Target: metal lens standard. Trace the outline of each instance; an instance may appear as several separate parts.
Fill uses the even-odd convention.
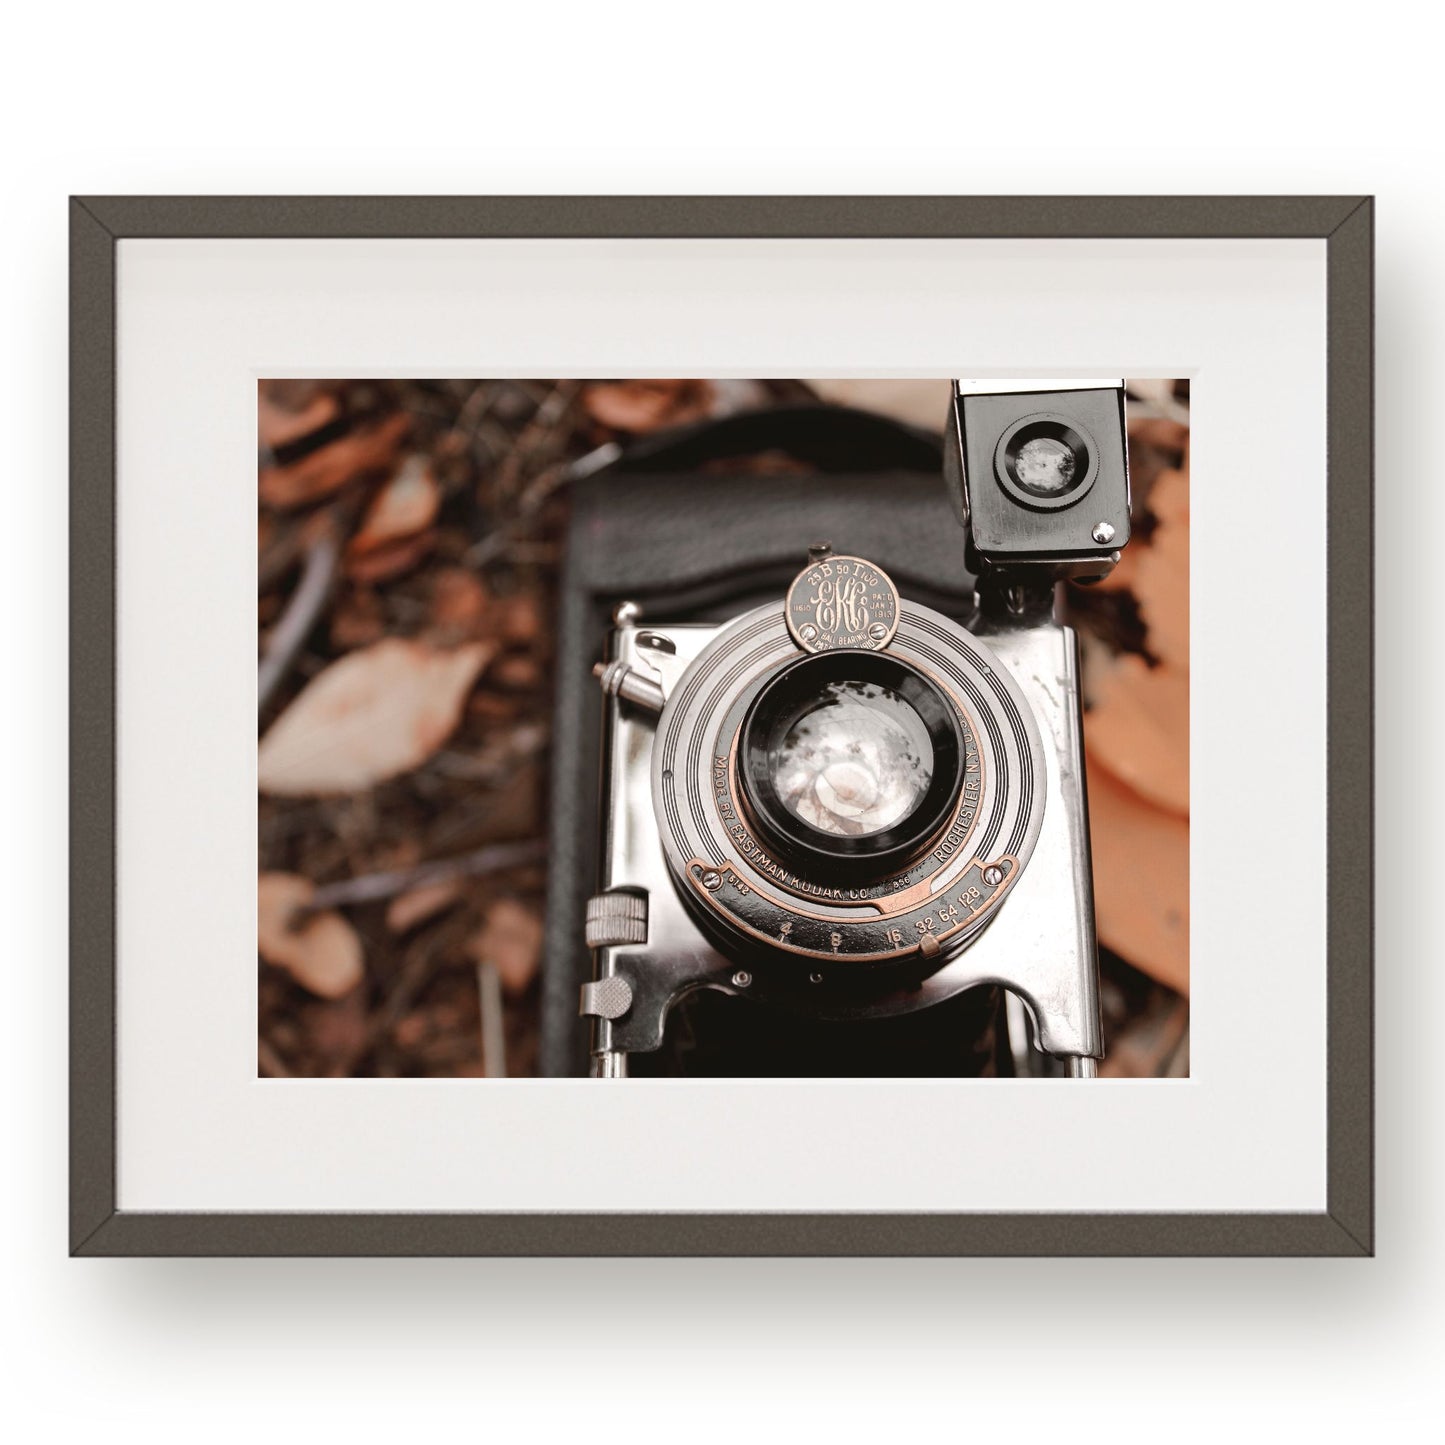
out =
[[[779,800],[796,817],[825,833],[845,838],[879,834],[908,817],[926,794],[933,777],[934,753],[926,725],[915,710],[893,690],[877,683],[845,680],[827,683],[815,707],[799,716],[771,751],[772,780]]]

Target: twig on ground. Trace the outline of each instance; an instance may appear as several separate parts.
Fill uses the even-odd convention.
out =
[[[622,449],[616,442],[607,442],[567,465],[550,467],[539,474],[521,494],[515,514],[469,548],[464,559],[469,566],[479,569],[497,559],[532,521],[548,499],[566,485],[592,476],[612,465],[622,456]]]
[[[545,840],[534,839],[511,843],[492,844],[453,858],[424,862],[413,867],[364,875],[318,887],[308,905],[307,912],[388,899],[404,892],[461,877],[473,877],[544,861],[547,853]]]
[[[477,965],[478,979],[481,1047],[484,1075],[489,1078],[506,1077],[504,1016],[500,976],[495,965],[485,960],[480,960]]]
[[[309,549],[300,581],[271,635],[258,671],[258,712],[263,713],[318,620],[335,582],[342,551],[339,529],[333,525],[327,527]]]

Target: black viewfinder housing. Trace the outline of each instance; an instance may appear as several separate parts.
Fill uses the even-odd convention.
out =
[[[980,392],[956,386],[945,451],[945,474],[955,506],[968,531],[970,570],[1083,578],[1107,575],[1130,536],[1129,495],[1123,382],[1087,388]]]

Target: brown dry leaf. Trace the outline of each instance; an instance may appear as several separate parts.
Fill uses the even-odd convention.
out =
[[[1187,818],[1189,810],[1189,675],[1163,665],[1152,669],[1138,654],[1124,654],[1092,672],[1090,683],[1092,705],[1084,720],[1085,745],[1090,758],[1149,801]]]
[[[1189,439],[1189,427],[1181,421],[1163,417],[1130,417],[1128,424],[1128,435],[1130,440],[1165,452],[1184,451]]]
[[[443,744],[459,722],[469,691],[494,653],[492,644],[478,642],[447,653],[414,641],[387,639],[338,660],[313,679],[260,741],[258,774],[261,792],[284,796],[326,796],[360,791],[420,766]]]
[[[425,456],[413,456],[405,462],[395,476],[377,494],[367,511],[360,528],[348,545],[348,556],[355,559],[426,530],[436,519],[441,503],[441,489],[431,474]]]
[[[431,624],[440,633],[458,637],[473,635],[478,631],[488,611],[490,594],[485,584],[476,574],[464,568],[452,567],[435,573],[430,606]]]
[[[641,434],[706,418],[713,413],[715,395],[713,385],[705,380],[638,380],[592,383],[583,393],[584,407],[593,420],[616,430]]]
[[[463,880],[450,879],[416,887],[393,898],[386,911],[386,924],[389,930],[398,934],[406,933],[448,908],[459,899],[463,891]]]
[[[1189,666],[1189,623],[1190,539],[1187,478],[1183,472],[1172,471],[1161,474],[1150,495],[1150,509],[1159,521],[1147,546],[1139,549],[1133,587],[1147,631],[1147,648],[1166,665],[1187,673]]]
[[[1182,470],[1168,470],[1159,475],[1150,496],[1149,508],[1162,524],[1179,523],[1187,525],[1189,518],[1189,481],[1187,468]]]
[[[428,531],[418,535],[401,539],[360,556],[348,556],[345,565],[346,576],[352,581],[368,584],[389,580],[409,571],[430,554],[436,543],[437,535],[435,531]]]
[[[326,911],[303,917],[301,912],[314,896],[314,885],[303,876],[281,873],[262,873],[258,883],[258,950],[267,961],[288,971],[300,985],[316,996],[334,1000],[350,993],[365,977],[361,941],[352,927],[338,912]]]
[[[1186,820],[1153,806],[1092,762],[1087,770],[1097,929],[1100,941],[1151,977],[1187,996],[1189,989],[1189,827]]]
[[[262,468],[259,479],[259,497],[265,505],[282,510],[294,508],[328,497],[355,479],[388,469],[395,463],[396,454],[410,427],[409,415],[399,412],[348,433],[287,465]]]
[[[522,993],[536,974],[540,961],[544,927],[539,917],[530,909],[514,899],[502,899],[489,909],[483,927],[468,941],[467,950],[477,961],[490,963],[496,967],[503,988],[510,993]]]
[[[298,441],[332,422],[341,409],[337,398],[333,393],[321,392],[306,396],[292,396],[262,384],[258,396],[258,439],[261,446],[273,449]]]

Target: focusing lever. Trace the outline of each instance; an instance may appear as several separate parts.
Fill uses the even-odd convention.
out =
[[[654,714],[660,714],[665,704],[666,698],[660,681],[647,676],[637,668],[618,659],[606,664],[597,663],[592,670],[606,694],[620,698]]]

